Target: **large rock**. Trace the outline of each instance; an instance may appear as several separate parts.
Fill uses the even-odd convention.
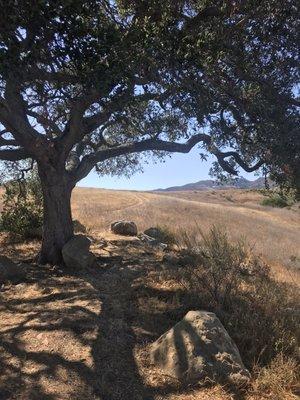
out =
[[[132,236],[136,236],[138,231],[137,232],[137,227],[135,223],[131,221],[127,221],[123,220],[121,221],[117,221],[112,223],[111,226],[111,231],[116,234],[123,235]]]
[[[151,227],[145,230],[144,233],[145,234],[157,240],[162,243],[166,243],[170,245],[175,244],[176,240],[174,233],[167,228],[169,227],[161,227],[157,226],[159,227]]]
[[[67,267],[71,269],[85,269],[93,265],[96,259],[96,258],[89,250],[91,243],[90,239],[83,235],[75,235],[70,241],[66,243],[62,250],[63,259]]]
[[[141,233],[137,236],[139,240],[139,241],[147,245],[154,246],[158,249],[163,251],[167,249],[168,247],[168,245],[164,243],[162,243],[158,240],[152,237],[145,234],[145,233]]]
[[[191,311],[186,314],[184,318],[171,329],[160,337],[151,347],[151,360],[154,364],[162,369],[165,373],[186,383],[191,383],[208,378],[238,385],[242,385],[248,381],[250,377],[249,373],[244,366],[237,347],[219,320],[214,313],[203,311]]]
[[[24,268],[20,265],[16,264],[6,256],[0,256],[0,284],[5,282],[8,281],[16,283],[22,282],[25,278],[26,276],[26,272]]]

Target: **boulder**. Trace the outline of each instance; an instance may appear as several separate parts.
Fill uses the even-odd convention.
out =
[[[155,227],[150,227],[144,231],[144,234],[153,238],[159,241],[162,241],[162,233],[160,229]]]
[[[168,248],[168,245],[164,243],[162,243],[158,240],[152,237],[145,234],[146,233],[142,233],[137,236],[140,242],[147,245],[154,246],[158,249],[164,251]]]
[[[85,269],[93,265],[96,259],[96,258],[89,250],[91,243],[90,239],[83,235],[75,235],[71,240],[66,243],[62,250],[63,260],[67,267],[71,269]]]
[[[138,231],[137,232],[137,227],[135,223],[131,221],[127,221],[123,220],[121,221],[117,221],[112,223],[111,226],[111,231],[114,233],[119,235],[136,236]]]
[[[193,383],[208,378],[216,381],[225,382],[237,385],[242,385],[249,381],[250,375],[248,371],[244,366],[237,347],[215,314],[204,311],[191,311],[186,314],[184,318],[172,328],[160,337],[156,342],[151,345],[151,360],[153,364],[162,369],[165,373],[186,383]]]
[[[26,277],[26,272],[24,268],[22,266],[15,263],[7,257],[5,256],[0,256],[0,284],[9,281],[14,283],[18,283],[23,281]]]

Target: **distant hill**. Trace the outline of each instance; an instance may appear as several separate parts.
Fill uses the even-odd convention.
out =
[[[165,189],[157,189],[157,191],[179,191],[196,190],[219,189],[230,189],[234,188],[243,189],[259,189],[265,187],[265,179],[261,177],[253,181],[248,180],[242,176],[230,184],[225,183],[223,184],[213,180],[204,180],[179,186],[170,187]]]

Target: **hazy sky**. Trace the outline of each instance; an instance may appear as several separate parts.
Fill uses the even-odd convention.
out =
[[[164,163],[155,164],[150,162],[149,164],[144,166],[144,173],[137,173],[129,178],[123,177],[119,178],[106,176],[100,178],[94,171],[77,185],[79,186],[96,187],[111,189],[147,190],[170,187],[195,182],[206,179],[211,179],[209,175],[209,171],[212,161],[216,159],[212,156],[206,161],[201,161],[199,154],[199,149],[194,148],[189,154],[173,154],[171,158],[166,158]],[[249,180],[256,179],[254,175],[243,172],[242,175]]]

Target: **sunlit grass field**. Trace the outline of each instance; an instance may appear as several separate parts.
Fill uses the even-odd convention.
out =
[[[140,232],[150,226],[163,225],[176,232],[181,231],[191,231],[199,227],[205,232],[213,225],[217,225],[228,231],[229,236],[234,240],[244,238],[257,254],[261,255],[267,262],[271,263],[278,275],[286,280],[295,279],[300,268],[300,208],[297,204],[288,209],[273,208],[260,205],[264,196],[257,191],[245,190],[220,190],[169,192],[150,192],[118,191],[89,188],[76,188],[73,192],[72,203],[74,217],[84,224],[90,231],[105,235],[112,221],[120,219],[127,219],[135,221]]]

